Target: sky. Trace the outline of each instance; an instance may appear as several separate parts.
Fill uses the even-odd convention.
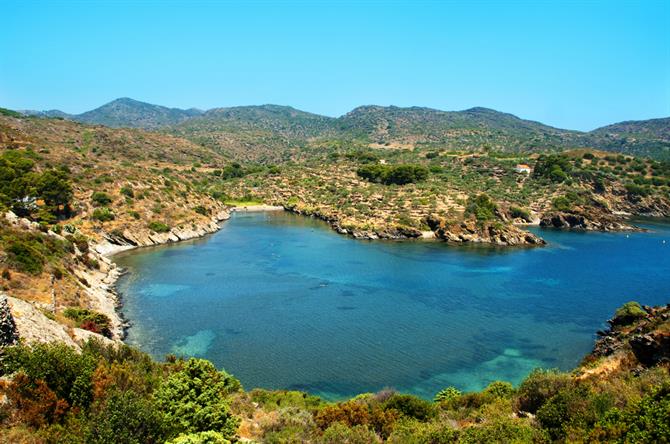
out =
[[[272,103],[337,117],[360,105],[425,106],[445,110],[461,110],[480,105],[563,128],[588,130],[618,121],[670,116],[670,1],[411,1],[278,2],[274,1],[217,2],[211,1],[23,1],[1,0],[0,5],[0,106],[13,109],[58,109],[71,113],[83,113],[121,96],[172,107],[205,109],[216,107]]]

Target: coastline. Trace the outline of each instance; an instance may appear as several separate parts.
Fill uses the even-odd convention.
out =
[[[123,303],[122,297],[117,291],[116,283],[127,272],[113,261],[113,256],[119,253],[145,247],[164,245],[200,238],[218,232],[222,227],[222,223],[230,218],[231,213],[240,212],[284,211],[284,207],[268,205],[253,205],[244,207],[233,207],[223,209],[213,216],[210,221],[187,228],[181,227],[175,227],[166,233],[149,235],[131,235],[125,232],[123,237],[106,235],[104,240],[92,246],[95,255],[108,266],[104,279],[96,281],[98,285],[91,285],[91,290],[101,302],[97,310],[109,317],[114,327],[113,332],[113,340],[121,342],[125,339],[127,330],[131,327],[129,320],[125,319],[121,310]]]

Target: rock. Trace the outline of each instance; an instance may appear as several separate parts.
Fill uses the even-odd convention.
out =
[[[37,342],[46,343],[57,341],[78,349],[79,345],[71,338],[67,331],[65,326],[48,318],[36,307],[30,303],[19,299],[7,296],[7,300],[13,317],[16,323],[16,328],[20,338],[28,344]]]
[[[6,296],[0,294],[0,347],[10,346],[15,344],[19,341],[19,336],[15,322],[9,307],[8,301]]]
[[[630,340],[630,344],[634,354],[640,363],[648,367],[653,366],[661,362],[670,362],[670,334],[661,332],[633,336]]]
[[[540,226],[547,228],[576,229],[590,231],[643,231],[643,230],[627,223],[619,216],[600,209],[590,208],[592,209],[577,209],[571,212],[552,212],[544,214],[540,221]]]
[[[448,242],[463,243],[486,243],[503,246],[522,245],[543,245],[547,243],[544,240],[530,232],[521,229],[513,225],[496,222],[490,222],[478,223],[477,221],[470,219],[461,222],[449,223],[438,216],[432,215],[426,221],[431,229],[435,232],[435,236]]]

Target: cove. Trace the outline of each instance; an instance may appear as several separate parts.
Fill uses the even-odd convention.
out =
[[[645,233],[583,233],[536,230],[550,245],[534,249],[449,246],[440,242],[357,241],[334,233],[324,222],[283,212],[237,213],[216,234],[194,241],[121,253],[113,260],[130,271],[117,284],[124,301],[123,312],[132,324],[126,341],[160,359],[169,353],[206,358],[238,377],[246,388],[300,389],[332,400],[389,387],[428,398],[450,384],[464,391],[481,389],[495,379],[518,383],[535,367],[571,369],[590,351],[597,331],[618,306],[632,299],[648,305],[668,303],[670,290],[670,225],[648,221],[643,225],[653,230]]]

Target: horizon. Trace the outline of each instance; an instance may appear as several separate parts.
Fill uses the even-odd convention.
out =
[[[408,107],[417,106],[449,111],[485,107],[559,128],[587,131],[622,121],[670,117],[670,6],[665,2],[590,2],[562,5],[536,4],[519,1],[504,5],[487,2],[465,3],[348,3],[258,2],[244,3],[174,2],[164,5],[154,2],[131,4],[62,2],[57,4],[9,1],[0,5],[3,15],[13,18],[0,39],[0,106],[23,110],[59,110],[76,115],[122,97],[173,108],[210,108],[277,104],[336,118],[357,107],[368,105]]]

